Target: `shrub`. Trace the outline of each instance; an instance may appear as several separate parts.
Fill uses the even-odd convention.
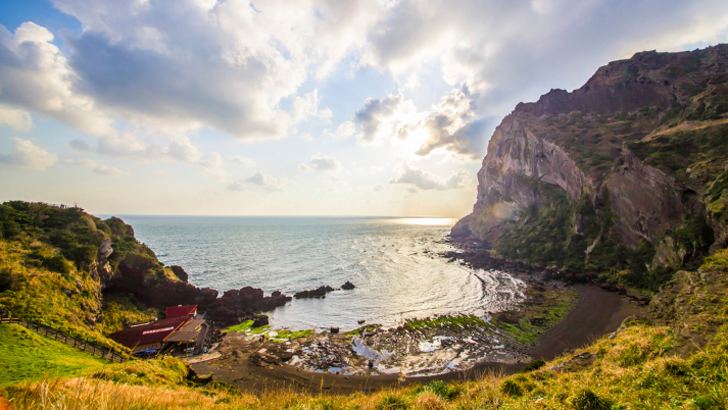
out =
[[[573,398],[571,403],[573,408],[576,410],[612,410],[612,403],[608,400],[600,397],[590,390],[586,389],[580,392]]]
[[[546,362],[542,359],[536,359],[527,365],[521,372],[525,373],[537,370],[545,366]]]
[[[512,397],[520,397],[523,393],[523,388],[516,382],[512,380],[505,380],[501,386],[500,391],[504,394],[508,395]]]

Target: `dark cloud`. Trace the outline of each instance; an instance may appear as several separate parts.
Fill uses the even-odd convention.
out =
[[[88,142],[84,140],[75,139],[70,141],[68,145],[73,149],[78,151],[85,152],[91,151],[92,147],[91,146]]]
[[[366,100],[363,108],[355,113],[354,120],[361,128],[361,133],[358,140],[365,142],[371,142],[376,138],[381,122],[394,114],[397,108],[404,100],[403,94],[397,95],[389,95],[382,99],[378,99],[370,98]]]

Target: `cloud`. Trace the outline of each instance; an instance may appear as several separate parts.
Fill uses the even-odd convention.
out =
[[[86,152],[88,152],[92,150],[92,148],[90,144],[86,141],[85,140],[75,139],[76,140],[71,140],[68,144],[71,148],[77,151]]]
[[[485,154],[487,136],[486,132],[493,122],[488,119],[481,119],[474,116],[477,109],[477,95],[472,96],[466,85],[458,90],[454,90],[449,94],[442,98],[441,102],[426,113],[425,119],[418,124],[410,125],[408,131],[419,126],[426,131],[427,139],[415,153],[421,156],[429,155],[433,150],[440,148],[479,160]]]
[[[56,153],[51,153],[36,145],[32,141],[22,139],[15,137],[10,138],[13,144],[12,152],[9,154],[0,154],[0,164],[6,164],[22,168],[42,171],[56,163],[57,157]]]
[[[300,163],[297,167],[298,170],[300,171],[307,172],[312,171],[312,168],[308,165],[304,163]]]
[[[74,16],[82,25],[83,31],[77,35],[63,34],[65,54],[52,44],[53,36],[46,29],[33,24],[32,37],[47,64],[34,70],[42,80],[38,84],[57,79],[58,87],[47,90],[44,96],[40,85],[29,99],[14,93],[13,104],[47,112],[53,109],[42,109],[43,101],[61,101],[64,110],[55,111],[55,116],[72,126],[95,130],[94,134],[110,135],[102,130],[118,119],[146,124],[175,124],[190,130],[208,127],[242,139],[281,138],[295,124],[313,117],[328,121],[334,114],[329,108],[319,107],[321,99],[317,89],[302,95],[299,89],[312,76],[323,80],[350,52],[365,47],[367,33],[385,10],[379,4],[361,0],[342,3],[323,1],[295,3],[276,1],[255,4],[242,0],[215,2],[197,0],[124,2],[101,0],[90,3],[80,0],[54,0],[54,5],[64,13]]]
[[[445,180],[443,180],[431,173],[415,167],[409,164],[405,164],[401,166],[400,174],[391,180],[389,184],[406,184],[410,185],[410,190],[415,187],[421,190],[447,190],[465,188],[464,182],[470,177],[466,170],[460,170],[453,174]]]
[[[317,171],[321,171],[325,172],[336,171],[341,168],[339,161],[334,158],[319,154],[317,155],[313,155],[310,160],[311,168]]]
[[[270,175],[258,171],[255,175],[245,180],[262,187],[269,192],[280,192],[285,190],[284,188],[288,181],[282,178],[276,178]]]
[[[27,111],[20,109],[8,107],[0,105],[0,126],[6,125],[20,132],[29,132],[33,127],[33,121],[31,115]]]
[[[257,165],[255,161],[250,158],[238,156],[228,156],[227,159],[235,163],[244,167],[253,167]]]
[[[31,110],[58,119],[73,128],[96,135],[112,133],[109,117],[102,111],[96,109],[93,99],[77,90],[75,86],[79,79],[63,53],[53,44],[54,36],[45,28],[30,22],[22,23],[12,34],[4,26],[0,26],[0,102],[5,106],[11,106],[22,111]],[[23,122],[27,123],[27,117]]]
[[[360,142],[372,142],[377,138],[382,122],[392,117],[395,113],[400,105],[404,102],[404,98],[402,94],[396,95],[389,95],[382,99],[367,98],[364,107],[355,113],[355,117],[354,121],[360,125],[361,131],[357,138]]]
[[[340,124],[333,135],[336,138],[343,139],[348,138],[354,135],[356,131],[355,124],[351,121],[345,121]]]
[[[233,192],[242,192],[246,190],[247,190],[247,188],[242,182],[238,181],[239,182],[233,182],[228,184],[227,186],[227,190]]]
[[[223,161],[222,157],[218,152],[213,152],[209,154],[207,159],[201,162],[201,164],[203,167],[203,175],[214,178],[220,179],[222,180],[229,176],[229,173],[228,173],[222,169]]]
[[[314,90],[302,97],[296,96],[292,104],[291,115],[292,121],[294,124],[305,120],[313,116],[315,116],[328,121],[333,116],[333,112],[328,108],[320,110],[319,106],[321,99],[318,93],[318,90]]]
[[[115,177],[127,176],[130,174],[117,168],[108,166],[98,162],[98,161],[87,159],[82,159],[80,160],[67,160],[64,162],[71,164],[79,165],[83,167],[91,169],[95,173],[102,175],[110,176]]]

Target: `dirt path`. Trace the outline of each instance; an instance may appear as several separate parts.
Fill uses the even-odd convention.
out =
[[[249,353],[254,353],[264,346],[257,340],[247,340],[243,337],[232,335],[226,338],[226,343],[221,358],[192,365],[199,374],[213,374],[215,380],[231,384],[243,391],[261,395],[274,390],[285,390],[296,392],[338,394],[348,394],[358,391],[375,391],[383,388],[428,383],[433,380],[474,380],[489,372],[513,373],[522,369],[526,364],[480,363],[471,369],[433,376],[404,378],[398,375],[356,376],[347,376],[328,373],[304,372],[293,366],[262,363],[253,364]],[[628,298],[592,285],[574,285],[580,297],[577,306],[560,322],[539,336],[537,345],[525,351],[535,358],[552,359],[567,350],[578,348],[616,329],[626,317],[639,313],[642,309]]]

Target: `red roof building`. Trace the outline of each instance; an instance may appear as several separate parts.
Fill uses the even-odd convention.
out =
[[[181,306],[182,305],[174,307],[165,307],[165,316],[168,320],[170,318],[181,317],[195,317],[197,312],[197,305],[193,305]]]
[[[147,324],[131,327],[111,334],[109,337],[113,340],[131,349],[135,352],[151,349],[160,349],[167,338],[193,319],[187,316],[175,317],[155,321]]]

